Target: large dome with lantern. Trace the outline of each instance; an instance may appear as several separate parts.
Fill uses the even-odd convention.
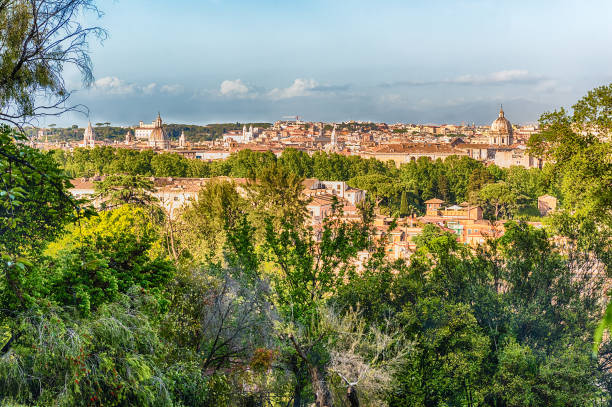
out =
[[[497,119],[492,123],[491,128],[491,132],[503,133],[508,134],[513,134],[512,126],[509,120],[505,118],[505,115],[503,109],[500,109],[499,115]]]
[[[512,144],[513,129],[511,124],[509,120],[505,118],[503,108],[500,108],[499,114],[497,119],[491,124],[490,131],[490,140],[491,144],[506,145]]]

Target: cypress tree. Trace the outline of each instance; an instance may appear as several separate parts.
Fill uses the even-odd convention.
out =
[[[407,196],[406,191],[402,191],[400,209],[400,216],[404,217],[408,215],[408,209]]]

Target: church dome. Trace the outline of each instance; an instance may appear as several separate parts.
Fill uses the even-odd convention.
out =
[[[159,127],[155,127],[150,134],[149,139],[149,141],[159,142],[160,141],[165,141],[166,139],[165,133],[163,129],[164,128]]]
[[[500,109],[499,116],[491,125],[490,131],[493,133],[513,135],[513,129],[511,124],[508,119],[505,118],[503,109]]]
[[[153,123],[154,127],[149,136],[149,142],[157,143],[166,141],[167,139],[165,132],[162,126],[162,120],[160,115],[159,112],[156,121]]]

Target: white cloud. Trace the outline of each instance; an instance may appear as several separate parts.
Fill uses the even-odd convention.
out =
[[[537,84],[537,85],[534,89],[538,92],[542,93],[565,92],[569,91],[569,87],[565,86],[560,86],[559,81],[552,79],[544,80]]]
[[[453,78],[441,80],[421,81],[400,81],[380,84],[379,86],[383,88],[394,88],[400,86],[406,86],[417,87],[422,86],[453,85],[479,86],[484,85],[522,84],[538,84],[547,80],[544,76],[532,74],[528,70],[515,69],[510,70],[505,70],[494,72],[487,74],[469,74],[463,75]]]
[[[175,95],[182,93],[184,91],[184,87],[182,85],[176,84],[172,84],[174,85],[163,85],[159,90],[163,93]]]
[[[405,101],[403,96],[399,94],[395,93],[391,93],[389,94],[385,94],[378,97],[378,102],[382,104],[397,104],[404,103]]]
[[[122,80],[122,79],[112,76],[108,76],[96,80],[93,85],[92,90],[98,93],[109,95],[128,95],[143,94],[149,96],[159,92],[174,95],[181,93],[185,88],[181,85],[175,84],[159,86],[157,83],[151,83],[144,85],[140,85]]]
[[[142,88],[142,92],[148,95],[152,94],[156,89],[157,85],[156,83],[150,83]]]
[[[136,90],[136,85],[126,82],[116,77],[108,76],[96,80],[94,83],[93,88],[103,93],[114,95],[123,95],[132,93]]]
[[[483,84],[495,84],[506,83],[527,82],[531,82],[542,79],[533,75],[532,75],[526,70],[505,70],[483,75],[463,75],[449,81],[451,83],[476,85]]]
[[[221,83],[220,88],[220,94],[224,96],[240,96],[245,97],[249,92],[249,87],[240,80],[242,79],[238,79],[234,80],[225,80]]]
[[[295,79],[292,85],[286,88],[275,88],[268,92],[268,95],[270,98],[278,100],[311,95],[314,90],[318,87],[318,83],[312,79],[301,79],[297,78],[299,79]]]
[[[244,83],[241,79],[229,80],[224,80],[221,84],[219,90],[215,93],[222,96],[246,99],[260,98],[270,100],[279,100],[305,96],[310,96],[318,94],[328,94],[338,92],[343,92],[349,89],[350,85],[321,85],[313,79],[308,79],[296,78],[291,85],[285,88],[274,88],[267,91],[264,89]],[[207,95],[210,91],[204,91]]]

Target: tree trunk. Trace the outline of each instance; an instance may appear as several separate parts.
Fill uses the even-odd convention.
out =
[[[349,404],[350,407],[360,407],[357,391],[354,386],[350,385],[347,389],[347,397]]]
[[[315,407],[333,407],[333,401],[324,376],[317,366],[312,364],[300,345],[299,345],[292,334],[289,338],[293,345],[298,355],[306,365],[310,379],[313,391],[315,394]]]
[[[332,397],[324,378],[320,371],[316,367],[309,364],[308,369],[310,377],[313,390],[315,394],[315,407],[332,407],[333,405]]]
[[[14,341],[18,340],[22,334],[22,332],[18,332],[16,333],[11,335],[10,339],[7,341],[0,351],[0,355],[4,355],[5,353],[9,351]]]
[[[175,246],[174,231],[172,222],[170,218],[170,214],[168,212],[168,219],[167,221],[169,232],[170,241],[171,253],[176,264],[178,257]]]
[[[298,357],[292,357],[290,361],[291,370],[293,371],[296,380],[293,393],[293,407],[302,407],[302,392],[305,386],[305,373],[297,358]]]
[[[302,383],[297,382],[294,388],[293,405],[293,407],[302,407],[302,402],[301,395],[303,387]]]

